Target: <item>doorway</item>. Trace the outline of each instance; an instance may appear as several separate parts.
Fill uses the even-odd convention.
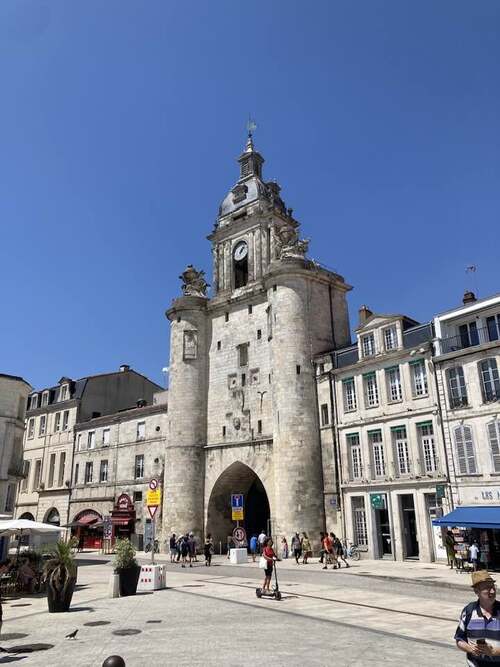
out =
[[[220,543],[222,551],[226,550],[228,538],[232,533],[236,525],[231,516],[231,495],[242,493],[244,497],[244,520],[238,523],[246,529],[248,541],[253,534],[258,535],[262,529],[266,531],[270,518],[270,509],[268,497],[262,482],[253,470],[241,462],[234,462],[220,476],[214,486],[208,503],[206,533],[211,533],[217,553]]]
[[[374,510],[375,516],[375,523],[377,531],[378,545],[378,550],[379,558],[392,558],[393,552],[389,513],[386,502],[385,501],[386,508],[379,508]]]
[[[417,532],[415,507],[413,494],[404,494],[399,496],[400,498],[403,531],[404,557],[407,559],[418,559],[419,555],[419,548]]]

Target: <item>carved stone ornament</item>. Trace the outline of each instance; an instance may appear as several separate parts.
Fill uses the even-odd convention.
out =
[[[204,271],[197,271],[192,265],[188,265],[186,269],[179,278],[183,281],[182,288],[184,296],[191,296],[206,297],[206,293],[208,285],[204,277]]]
[[[248,191],[248,187],[244,184],[238,184],[232,189],[233,199],[233,204],[237,204],[245,199]]]
[[[188,360],[197,359],[198,347],[198,332],[195,330],[185,330],[183,333],[183,359]]]
[[[277,251],[277,258],[281,259],[292,258],[304,258],[308,250],[309,240],[307,239],[299,239],[298,232],[292,225],[286,224],[274,226],[274,232]]]

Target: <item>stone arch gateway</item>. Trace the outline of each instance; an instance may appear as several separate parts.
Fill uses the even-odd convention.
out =
[[[240,461],[237,461],[228,466],[215,482],[210,495],[207,508],[206,534],[211,533],[217,549],[220,541],[224,550],[228,539],[236,525],[231,516],[231,494],[240,493],[244,494],[244,520],[239,524],[245,527],[249,539],[252,533],[258,534],[263,528],[266,532],[270,524],[270,505],[268,495],[260,478],[251,468]]]

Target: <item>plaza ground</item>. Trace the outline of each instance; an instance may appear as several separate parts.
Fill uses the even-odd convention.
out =
[[[108,655],[122,655],[128,667],[153,663],[163,665],[240,665],[263,660],[272,665],[328,665],[336,661],[347,666],[411,664],[424,667],[438,664],[442,667],[465,664],[463,656],[454,646],[453,637],[460,609],[472,598],[468,575],[458,575],[441,565],[363,561],[352,563],[350,569],[321,571],[316,558],[311,564],[298,566],[290,560],[280,563],[280,586],[283,592],[282,601],[256,599],[255,588],[263,577],[256,563],[232,567],[225,558],[216,557],[212,568],[205,567],[202,558],[190,568],[167,564],[167,589],[133,597],[113,599],[109,597],[109,580],[112,568],[109,557],[90,552],[79,559],[78,587],[69,614],[48,614],[45,598],[27,597],[4,602],[4,620],[0,644],[6,650],[33,643],[53,644],[49,651],[1,654],[0,664],[18,661],[28,666],[52,665],[88,667],[99,666]],[[78,628],[76,640],[65,639],[65,635]]]

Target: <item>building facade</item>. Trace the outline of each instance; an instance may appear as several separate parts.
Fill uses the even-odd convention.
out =
[[[32,393],[29,397],[23,446],[24,456],[24,474],[18,489],[15,516],[62,525],[70,523],[70,506],[74,444],[74,426],[94,418],[129,408],[141,399],[152,402],[154,392],[162,389],[157,385],[124,364],[118,372],[92,376],[74,381],[66,377],[61,378],[58,384]]]
[[[75,446],[70,514],[74,534],[81,534],[86,547],[101,548],[105,532],[103,524],[109,516],[109,538],[126,537],[132,539],[140,549],[144,545],[144,536],[148,537],[148,525],[151,521],[145,506],[149,480],[154,477],[163,483],[167,432],[167,391],[154,395],[152,403],[80,423],[75,426]],[[156,536],[161,540],[161,510],[155,518],[160,529]]]
[[[436,375],[443,415],[446,448],[449,461],[450,482],[454,506],[500,505],[500,295],[479,300],[470,292],[466,292],[462,306],[434,317]]]
[[[23,465],[23,441],[27,400],[31,387],[23,378],[5,374],[0,374],[0,514],[12,517],[14,510],[17,484],[23,479],[24,472]]]
[[[346,294],[350,288],[341,276],[306,258],[307,242],[299,238],[299,224],[281,198],[279,184],[262,180],[262,159],[250,137],[240,159],[240,178],[223,201],[211,236],[213,265],[212,295],[209,299],[203,273],[189,266],[183,274],[183,295],[174,300],[166,314],[171,324],[169,403],[169,435],[166,452],[167,470],[163,525],[165,532],[193,530],[200,535],[207,531],[224,544],[235,526],[231,518],[231,493],[245,494],[245,524],[248,534],[265,530],[274,535],[290,535],[297,530],[308,530],[315,540],[324,526],[326,509],[322,483],[334,473],[322,457],[315,400],[315,381],[312,360],[313,355],[350,341]]]
[[[318,406],[321,436],[325,449],[330,449],[337,458],[339,503],[335,502],[335,507],[342,507],[342,533],[366,550],[367,556],[373,558],[433,560],[442,556],[440,530],[433,529],[432,520],[446,507],[446,499],[438,498],[436,492],[437,485],[446,486],[447,468],[432,358],[432,330],[429,324],[421,325],[403,315],[377,315],[363,307],[360,311],[360,324],[356,330],[357,340],[353,346],[316,357]]]

